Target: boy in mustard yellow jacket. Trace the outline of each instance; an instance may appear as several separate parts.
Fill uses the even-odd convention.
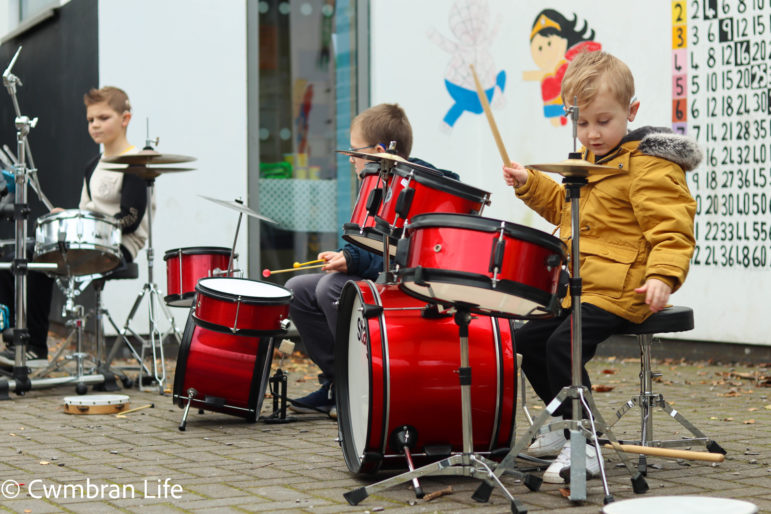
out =
[[[671,293],[681,286],[687,274],[695,243],[693,226],[696,204],[686,184],[685,172],[696,167],[701,159],[701,152],[693,140],[664,129],[644,127],[628,133],[627,126],[636,116],[640,103],[634,99],[634,82],[631,72],[622,61],[604,52],[587,52],[576,57],[569,66],[562,83],[562,98],[571,105],[576,97],[578,106],[577,134],[582,146],[582,157],[590,162],[616,168],[615,172],[590,175],[580,197],[580,269],[582,281],[582,365],[593,357],[599,344],[620,329],[628,321],[638,323],[665,307]],[[523,355],[522,369],[543,402],[550,402],[562,388],[571,385],[571,346],[569,296],[563,304],[563,314],[553,319],[528,321],[515,335],[517,351]],[[571,248],[571,211],[563,186],[541,173],[513,162],[502,169],[505,182],[514,187],[517,197],[551,223],[559,226],[560,238]],[[561,483],[560,471],[570,465],[570,447],[560,430],[538,438],[527,451],[534,456],[559,455],[544,474],[544,482]],[[595,476],[599,471],[596,452],[587,449],[587,473]],[[566,402],[553,414],[571,418],[571,402]],[[590,388],[590,380],[584,367],[583,384]]]

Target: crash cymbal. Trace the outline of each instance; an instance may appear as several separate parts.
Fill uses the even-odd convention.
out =
[[[385,152],[381,153],[366,153],[357,151],[349,150],[337,150],[337,153],[353,157],[360,158],[372,161],[379,161],[384,159],[386,160],[407,163],[408,161],[404,158],[396,154],[386,153]]]
[[[262,220],[272,223],[276,223],[275,221],[267,217],[261,215],[256,212],[245,205],[241,203],[234,201],[226,201],[217,199],[202,195],[197,195],[200,197],[217,204],[237,211]]]
[[[180,172],[192,171],[195,168],[165,167],[160,167],[140,165],[134,165],[126,167],[105,168],[106,170],[136,175],[145,180],[154,179],[162,174]]]
[[[378,161],[385,160],[399,163],[414,169],[434,174],[439,174],[438,170],[415,163],[412,162],[396,154],[384,153],[375,153],[369,154],[355,151],[345,150],[337,150],[338,153],[367,160],[376,162]]]
[[[142,150],[134,154],[125,154],[107,158],[103,158],[104,162],[119,164],[137,165],[156,164],[170,164],[194,161],[196,158],[188,156],[169,154],[162,154],[153,150]]]
[[[535,164],[525,165],[526,168],[532,169],[544,172],[555,173],[568,177],[585,177],[591,174],[614,171],[618,171],[617,168],[608,166],[598,165],[582,159],[568,159],[564,161],[556,163]]]

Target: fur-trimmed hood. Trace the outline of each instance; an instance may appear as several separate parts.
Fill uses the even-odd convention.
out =
[[[621,144],[631,141],[640,141],[638,150],[648,155],[662,158],[678,164],[685,171],[690,171],[696,168],[702,160],[703,156],[701,149],[693,138],[678,134],[665,127],[644,126],[629,133],[622,140]]]

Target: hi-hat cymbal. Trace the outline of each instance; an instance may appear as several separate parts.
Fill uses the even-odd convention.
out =
[[[125,154],[101,159],[105,162],[119,164],[137,165],[156,164],[170,164],[194,161],[195,157],[181,155],[167,154],[162,154],[153,150],[142,150],[134,154]]]
[[[591,174],[614,171],[618,171],[618,168],[594,164],[588,161],[581,159],[568,159],[564,161],[556,163],[535,164],[525,165],[526,168],[532,169],[544,172],[555,173],[568,177],[585,177]]]
[[[245,205],[241,203],[234,201],[226,201],[217,199],[202,195],[197,195],[200,197],[217,204],[240,212],[259,219],[272,223],[276,223],[275,221],[267,217],[261,215],[256,212]]]
[[[145,180],[154,179],[163,174],[177,172],[182,172],[194,170],[194,168],[166,167],[159,167],[140,165],[133,165],[127,167],[103,168],[109,171],[112,171],[136,175]]]
[[[367,153],[350,150],[337,150],[336,152],[341,154],[372,161],[386,160],[407,163],[408,160],[396,154],[382,152],[372,153]]]

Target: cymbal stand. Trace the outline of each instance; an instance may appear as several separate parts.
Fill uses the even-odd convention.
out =
[[[146,368],[144,362],[147,349],[151,349],[152,361],[152,374],[148,376],[154,380],[157,385],[159,394],[165,394],[166,373],[163,341],[166,336],[172,335],[181,346],[181,336],[175,324],[174,319],[163,300],[163,296],[154,280],[153,270],[154,252],[152,233],[153,220],[152,211],[152,202],[155,178],[147,178],[146,182],[147,186],[147,203],[146,212],[148,220],[147,263],[148,270],[147,281],[138,295],[132,307],[123,327],[119,333],[121,339],[130,349],[135,357],[137,353],[131,344],[128,333],[141,342],[141,352],[138,360],[139,366],[138,386],[140,390],[145,391],[143,380]],[[130,326],[145,295],[148,299],[149,340],[144,338]],[[169,329],[165,333],[160,331],[157,318],[162,313],[169,325]],[[113,346],[107,358],[106,364],[109,368],[119,345],[117,341]]]
[[[14,121],[17,139],[17,159],[14,164],[15,196],[14,216],[15,250],[13,262],[0,264],[0,269],[10,269],[14,275],[15,299],[15,321],[12,338],[15,350],[15,360],[10,379],[5,377],[0,379],[0,399],[8,399],[8,393],[11,389],[19,395],[23,395],[33,388],[54,386],[72,381],[69,377],[65,378],[30,380],[29,371],[26,365],[25,348],[29,340],[29,331],[27,325],[27,271],[56,271],[57,264],[29,263],[26,249],[27,219],[30,213],[26,186],[28,182],[36,185],[36,180],[32,178],[35,172],[27,137],[30,131],[37,123],[37,118],[31,119],[20,112],[16,88],[21,85],[21,81],[11,70],[21,51],[20,46],[2,76],[3,82],[11,97],[16,116]],[[36,192],[50,209],[50,204],[37,185]],[[28,156],[32,167],[27,166]]]
[[[588,181],[586,172],[563,176],[566,192],[566,199],[571,204],[572,272],[569,284],[572,304],[571,323],[571,344],[572,348],[571,385],[564,387],[537,418],[526,433],[520,438],[495,470],[496,477],[514,469],[515,460],[521,451],[525,449],[539,432],[549,417],[566,401],[572,401],[572,420],[548,424],[546,432],[568,428],[570,432],[570,501],[586,501],[586,437],[591,437],[599,464],[605,495],[604,504],[614,501],[608,487],[601,450],[597,435],[598,430],[604,433],[611,442],[619,442],[600,414],[587,387],[582,384],[582,343],[581,308],[582,280],[580,274],[580,217],[579,212],[580,190]],[[624,453],[616,449],[616,453],[629,472],[634,492],[638,494],[646,492],[649,487],[642,474],[634,468]],[[480,485],[473,497],[483,502],[489,499],[493,484],[488,480]],[[578,113],[577,100],[569,110],[574,124],[574,139]],[[570,158],[581,159],[580,153],[572,152]],[[583,419],[583,411],[589,415],[589,421]]]
[[[459,330],[460,352],[460,367],[457,371],[459,376],[461,395],[462,437],[462,452],[417,469],[412,469],[409,452],[405,452],[410,469],[409,471],[374,484],[343,493],[350,505],[357,505],[371,494],[426,475],[441,475],[464,476],[479,478],[485,477],[499,487],[510,503],[511,511],[515,513],[527,512],[524,507],[507,489],[499,479],[499,474],[493,473],[497,463],[473,452],[473,435],[471,409],[471,372],[468,342],[468,327],[471,320],[470,307],[459,302],[455,306],[456,310],[454,318]],[[537,491],[541,484],[540,478],[513,470],[508,471],[517,475],[529,489]],[[422,490],[416,489],[416,494],[422,494]],[[405,450],[410,445],[405,445]]]

